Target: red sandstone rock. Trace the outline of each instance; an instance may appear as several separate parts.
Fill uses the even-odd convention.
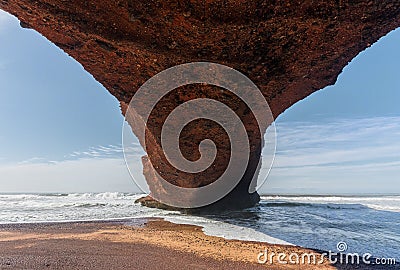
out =
[[[147,80],[164,69],[186,62],[203,61],[217,62],[235,68],[249,77],[261,90],[275,117],[296,102],[318,90],[334,83],[342,70],[357,54],[400,25],[400,2],[396,0],[350,1],[320,1],[306,0],[302,1],[226,0],[204,1],[195,0],[167,1],[107,1],[103,0],[89,1],[79,0],[75,1],[53,0],[36,1],[22,0],[0,0],[0,8],[18,16],[23,26],[37,30],[78,61],[121,102],[122,113],[125,113],[129,102],[139,87]],[[200,141],[211,134],[218,139],[220,159],[212,169],[199,176],[193,176],[189,182],[183,182],[180,174],[166,165],[158,140],[159,126],[168,111],[156,110],[153,116],[149,139],[152,146],[150,157],[144,159],[145,176],[153,193],[162,190],[148,163],[149,158],[157,165],[158,172],[169,175],[169,182],[182,186],[196,187],[208,184],[223,171],[227,161],[227,150],[223,131],[211,125],[207,132],[201,127],[207,123],[199,122],[184,132],[182,147],[188,159],[196,160],[198,153],[195,149]],[[219,99],[225,99],[246,122],[247,131],[252,134],[256,128],[249,117],[244,114],[245,107],[230,94],[224,96],[204,87],[181,88],[162,104],[170,109],[182,102],[204,95]],[[250,134],[254,149],[248,171],[235,191],[224,199],[222,204],[235,208],[253,205],[259,199],[257,194],[248,194],[247,189],[253,174],[257,174],[257,164],[262,146],[258,137]],[[134,131],[135,123],[131,123]],[[145,138],[139,138],[143,143]]]

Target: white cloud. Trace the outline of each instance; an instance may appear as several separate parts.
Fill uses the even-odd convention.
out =
[[[46,163],[33,163],[28,163],[13,165],[4,165],[0,167],[0,193],[3,192],[103,192],[108,191],[131,192],[137,192],[139,191],[134,183],[131,179],[124,163],[123,159],[80,159],[60,162]]]
[[[391,117],[381,118],[343,120],[319,125],[303,123],[291,124],[285,124],[278,127],[278,140],[277,167],[296,166],[327,165],[333,163],[342,163],[374,161],[375,162],[381,159],[392,159],[399,158],[400,148],[399,133],[400,135],[400,117]]]
[[[104,192],[112,191],[127,192],[140,192],[137,186],[134,182],[126,166],[123,156],[123,150],[121,145],[109,145],[93,147],[85,151],[78,151],[65,156],[63,160],[51,160],[41,157],[35,157],[16,163],[6,163],[0,164],[0,193],[9,192]],[[130,169],[132,170],[136,180],[141,182],[142,187],[145,182],[142,172],[141,156],[145,153],[138,143],[134,143],[127,150],[130,154],[130,161],[134,164]]]
[[[400,117],[382,117],[378,118],[341,120],[327,123],[278,123],[278,149],[274,165],[267,182],[261,189],[262,193],[383,193],[400,192]],[[47,192],[79,192],[126,191],[137,190],[127,170],[123,157],[121,145],[96,146],[85,151],[75,152],[67,156],[65,161],[51,161],[38,157],[13,165],[4,165],[0,167],[0,192],[32,192],[36,191]],[[140,157],[145,153],[137,142],[133,142],[128,149],[130,164],[134,164],[133,173],[137,180],[143,182],[142,170]]]
[[[109,191],[130,192],[140,192],[135,184],[128,171],[123,156],[123,150],[121,145],[109,145],[93,147],[85,151],[74,152],[65,156],[63,160],[51,160],[41,157],[34,157],[14,164],[6,163],[0,165],[0,193],[5,192],[105,192]],[[141,156],[145,153],[137,142],[131,145],[127,150],[130,154],[130,160],[135,165],[130,168],[136,180],[140,181],[143,185],[145,181],[142,172]]]
[[[110,145],[106,146],[100,146],[92,147],[85,151],[76,151],[70,154],[65,156],[66,159],[70,159],[93,158],[112,158],[123,157],[124,148],[120,145]],[[141,147],[138,142],[132,144],[128,147],[125,147],[125,152],[139,156],[145,155],[144,151]]]
[[[400,193],[400,117],[377,117],[366,119],[350,119],[323,123],[287,123],[277,124],[278,130],[278,149],[274,165],[267,183],[262,188],[263,193],[276,191],[284,192],[319,193]]]
[[[17,163],[19,165],[29,164],[33,164],[48,163],[48,161],[44,158],[38,157],[34,157]]]

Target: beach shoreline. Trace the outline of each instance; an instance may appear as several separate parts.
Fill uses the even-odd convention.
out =
[[[295,246],[271,244],[263,242],[231,240],[204,234],[201,227],[192,225],[176,224],[157,218],[103,221],[13,224],[0,225],[0,269],[168,269],[337,269],[326,260],[323,264],[282,264],[277,262],[275,258],[272,264],[268,262],[263,264],[258,263],[259,254],[268,249],[270,253],[300,254],[309,253],[321,254],[317,251]],[[339,269],[352,269],[342,265]]]
[[[7,269],[104,269],[245,269],[266,269],[257,262],[257,254],[268,246],[281,250],[289,248],[300,251],[300,248],[247,241],[229,240],[218,237],[208,236],[203,233],[201,227],[190,225],[176,224],[156,218],[146,219],[118,220],[101,222],[101,221],[18,224],[0,225],[0,269]],[[326,269],[331,269],[328,265]]]

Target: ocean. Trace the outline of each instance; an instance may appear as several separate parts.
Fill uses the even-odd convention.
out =
[[[356,252],[360,254],[369,253],[375,257],[386,258],[394,258],[400,262],[400,196],[263,196],[260,204],[255,207],[245,210],[228,212],[216,215],[191,216],[172,211],[146,208],[132,202],[144,195],[136,194],[114,193],[86,193],[84,194],[6,194],[0,195],[0,224],[78,221],[125,219],[128,225],[133,218],[163,218],[171,222],[198,225],[203,227],[206,234],[232,239],[259,241],[273,243],[300,245],[304,247],[336,252],[338,243],[345,242],[348,248],[346,252]]]

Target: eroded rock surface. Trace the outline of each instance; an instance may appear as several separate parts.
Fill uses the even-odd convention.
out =
[[[197,61],[208,61],[227,65],[244,73],[260,88],[275,117],[293,104],[325,86],[333,84],[342,70],[357,54],[400,25],[400,2],[396,0],[350,1],[346,0],[324,1],[305,0],[301,1],[227,0],[138,1],[128,0],[123,1],[45,0],[41,1],[19,0],[0,0],[0,8],[17,16],[23,27],[38,31],[79,62],[120,101],[123,114],[125,113],[130,100],[141,85],[155,74],[178,64]],[[258,194],[248,194],[248,186],[253,175],[258,173],[257,165],[262,146],[259,138],[254,133],[255,127],[245,107],[230,94],[208,90],[205,86],[180,88],[166,100],[165,104],[155,111],[153,118],[153,128],[149,131],[152,148],[150,156],[143,159],[145,176],[153,193],[161,189],[154,173],[154,167],[149,164],[150,159],[154,160],[159,173],[170,175],[170,182],[182,186],[196,187],[206,185],[225,169],[228,150],[223,131],[212,124],[200,121],[187,128],[182,135],[182,147],[188,159],[195,160],[200,154],[196,151],[199,141],[212,134],[218,147],[220,158],[211,170],[202,175],[193,176],[190,181],[183,182],[178,172],[165,166],[162,160],[162,150],[157,139],[160,128],[156,126],[169,113],[163,107],[171,108],[188,100],[205,96],[227,101],[246,122],[246,127],[253,146],[248,171],[237,188],[218,204],[218,208],[237,208],[250,206],[258,201]]]

